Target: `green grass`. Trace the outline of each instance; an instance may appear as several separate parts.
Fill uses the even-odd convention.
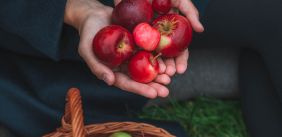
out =
[[[183,102],[171,101],[169,105],[163,106],[156,106],[145,108],[141,114],[139,114],[139,118],[149,118],[159,120],[171,120],[180,122],[183,127],[187,130],[188,134],[192,137],[247,137],[245,126],[242,119],[242,115],[239,101],[221,100],[201,97],[196,99],[192,101]]]

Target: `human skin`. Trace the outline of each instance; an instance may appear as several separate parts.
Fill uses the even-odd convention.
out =
[[[92,51],[92,42],[93,38],[98,31],[102,28],[110,24],[112,11],[114,8],[106,6],[102,4],[97,0],[67,0],[65,11],[64,22],[72,26],[78,30],[80,37],[80,42],[78,48],[78,53],[84,60],[93,74],[98,78],[104,81],[109,85],[115,86],[125,91],[131,92],[148,98],[165,97],[169,94],[169,89],[165,86],[170,83],[172,77],[176,72],[180,74],[184,73],[186,71],[189,54],[188,49],[182,52],[178,57],[174,58],[168,58],[164,60],[159,59],[160,66],[160,70],[158,75],[154,81],[146,84],[139,83],[129,78],[126,74],[121,71],[115,71],[106,66],[99,61]],[[172,5],[180,10],[188,19],[191,23],[193,28],[196,32],[202,32],[204,29],[199,20],[198,12],[191,1],[185,0],[172,0]],[[115,0],[115,4],[119,4],[120,0]]]

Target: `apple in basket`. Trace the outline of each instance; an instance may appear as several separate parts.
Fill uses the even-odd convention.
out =
[[[117,132],[112,134],[108,137],[132,137],[129,133],[123,132]]]

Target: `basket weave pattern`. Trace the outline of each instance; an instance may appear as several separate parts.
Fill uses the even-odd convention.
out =
[[[99,124],[95,124],[84,126],[84,122],[82,106],[80,92],[77,88],[71,88],[68,92],[66,100],[67,100],[67,102],[65,108],[65,114],[62,119],[61,121],[62,127],[58,128],[55,132],[42,136],[45,137],[107,137],[111,134],[120,131],[124,131],[129,133],[134,137],[175,137],[163,129],[161,128],[156,127],[152,125],[144,123],[128,122],[111,122]]]

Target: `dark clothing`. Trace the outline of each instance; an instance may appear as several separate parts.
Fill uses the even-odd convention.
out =
[[[277,92],[264,62],[261,56],[257,53],[252,50],[248,49],[244,49],[241,54],[240,61],[240,76],[241,94],[241,98],[243,106],[242,107],[244,112],[244,117],[251,137],[280,137],[282,136],[281,132],[282,128],[282,109],[281,100]]]
[[[276,0],[212,0],[209,4],[206,10],[206,15],[202,18],[205,28],[205,32],[199,36],[197,36],[190,50],[194,48],[199,48],[203,45],[213,47],[225,47],[229,46],[234,48],[241,48],[242,52],[240,59],[239,75],[240,79],[240,88],[242,99],[243,112],[247,127],[251,137],[282,137],[282,83],[281,85],[282,79],[282,26],[282,0]]]
[[[77,87],[81,89],[86,124],[97,123],[111,121],[138,121],[151,123],[164,128],[176,135],[180,137],[185,137],[187,136],[183,129],[176,123],[172,122],[167,122],[144,120],[126,117],[129,114],[139,112],[147,101],[144,97],[126,92],[114,87],[109,87],[103,82],[99,80],[91,73],[86,65],[79,57],[77,51],[77,47],[79,39],[78,33],[71,27],[63,24],[64,9],[66,0],[34,0],[26,1],[16,0],[12,1],[8,0],[0,1],[0,95],[0,124],[11,130],[16,136],[25,137],[37,137],[55,130],[60,124],[60,119],[63,115],[65,102],[65,96],[68,88],[73,87]],[[114,5],[109,1],[102,1],[110,5]]]

